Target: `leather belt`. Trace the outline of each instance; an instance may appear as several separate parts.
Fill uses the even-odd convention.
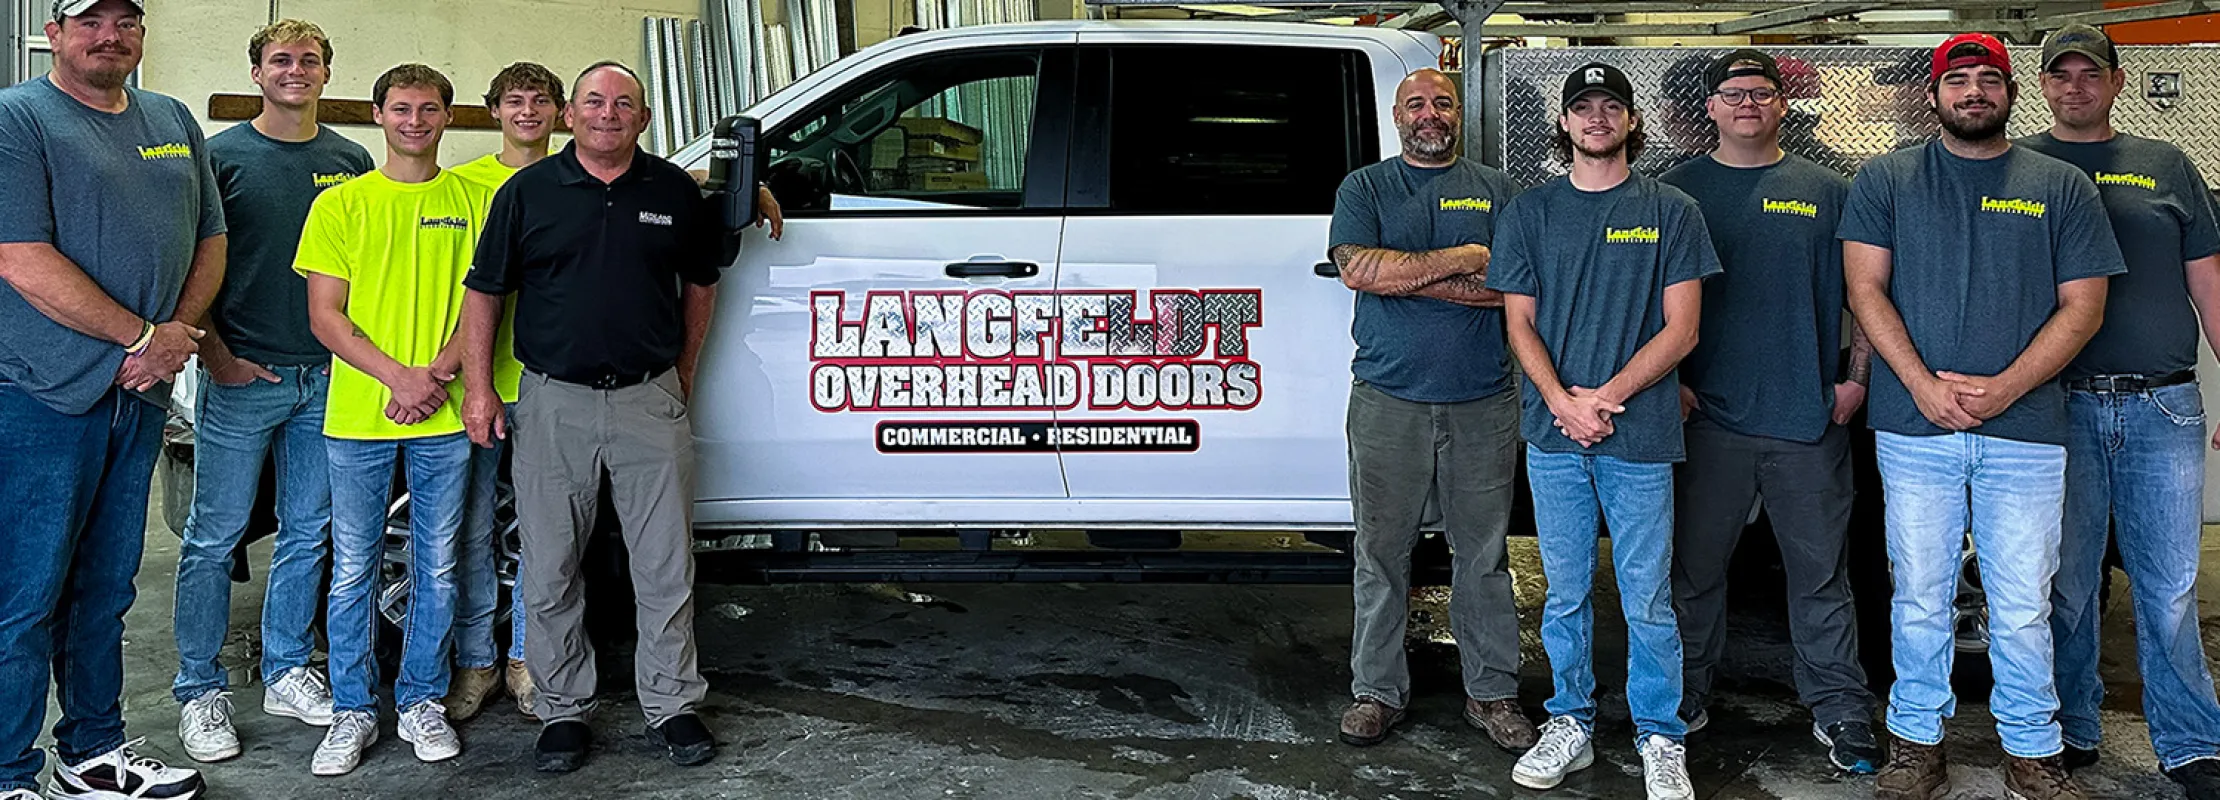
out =
[[[646,383],[669,369],[666,368],[648,372],[624,373],[605,373],[588,376],[572,376],[568,377],[549,375],[550,379],[566,383],[604,391],[623,389]]]
[[[2155,389],[2189,383],[2196,379],[2195,370],[2183,370],[2164,375],[2152,376],[2137,374],[2098,375],[2066,381],[2065,386],[2072,391],[2103,393],[2140,393]]]

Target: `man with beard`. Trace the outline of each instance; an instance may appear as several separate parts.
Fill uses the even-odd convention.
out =
[[[44,754],[35,748],[52,685],[62,719],[53,730],[59,764],[49,789],[51,798],[191,798],[205,791],[201,775],[140,756],[125,737],[122,712],[124,615],[133,603],[146,530],[149,485],[170,382],[197,348],[201,321],[222,280],[227,228],[199,126],[182,102],[125,85],[141,61],[146,35],[142,5],[134,0],[56,0],[44,29],[56,56],[51,74],[0,91],[0,398],[0,594],[0,800],[34,800]]]
[[[1466,719],[1504,749],[1519,753],[1534,744],[1535,729],[1518,703],[1519,636],[1504,548],[1515,480],[1517,409],[1505,358],[1500,294],[1484,289],[1495,211],[1517,192],[1503,172],[1457,156],[1462,109],[1452,81],[1434,69],[1409,74],[1399,85],[1393,112],[1403,142],[1401,155],[1351,173],[1339,188],[1328,250],[1346,286],[1357,291],[1353,336],[1358,346],[1347,420],[1355,549],[1352,704],[1342,717],[1340,736],[1346,744],[1378,744],[1405,715],[1410,686],[1404,643],[1411,558],[1429,496],[1437,498],[1453,554],[1451,621],[1462,660]]]
[[[2054,117],[2052,130],[2017,143],[2065,161],[2095,179],[2128,271],[2111,281],[2103,325],[2063,372],[2069,419],[2065,511],[2051,620],[2067,769],[2094,764],[2101,731],[2098,713],[2104,692],[2098,669],[2104,561],[2112,524],[2132,590],[2137,645],[2150,738],[2163,770],[2197,800],[2220,798],[2220,714],[2198,624],[2196,593],[2204,486],[2203,411],[2195,373],[2200,319],[2208,341],[2220,342],[2220,237],[2203,176],[2181,150],[2169,144],[2114,131],[2109,114],[2126,81],[2111,41],[2095,27],[2062,27],[2045,41],[2040,85]]]
[[[1854,180],[1840,231],[1851,307],[1884,363],[1874,371],[1869,413],[1886,494],[1888,548],[1894,585],[1892,620],[1895,672],[1886,724],[1898,741],[1876,784],[1876,797],[1898,800],[1940,797],[1947,782],[1942,720],[1952,713],[1953,605],[1964,537],[1970,525],[1989,607],[1991,658],[1995,683],[1990,705],[2007,758],[2006,790],[2024,800],[2083,797],[2062,766],[2050,620],[2051,580],[2058,566],[2069,426],[2063,390],[2054,377],[2099,328],[2110,276],[2125,271],[2098,193],[2090,178],[2066,163],[2014,146],[2002,136],[2017,92],[2005,48],[1992,36],[1964,33],[1931,53],[1929,97],[1945,133],[1940,140],[1870,161]]]
[[[1700,342],[1681,366],[1687,460],[1677,471],[1673,581],[1685,659],[1682,715],[1694,730],[1703,727],[1715,670],[1726,649],[1725,604],[1729,564],[1753,502],[1762,495],[1781,553],[1800,698],[1814,716],[1813,731],[1838,769],[1870,775],[1881,758],[1871,725],[1875,704],[1858,657],[1855,605],[1850,593],[1847,548],[1853,493],[1848,421],[1863,401],[1871,351],[1859,336],[1845,375],[1839,367],[1844,307],[1840,246],[1834,237],[1848,183],[1842,176],[1781,147],[1787,97],[1779,64],[1765,52],[1742,48],[1712,60],[1702,84],[1705,108],[1718,133],[1718,149],[1663,174],[1662,181],[1690,193],[1701,206],[1725,274],[1705,284]]]
[[[1539,545],[1548,586],[1541,629],[1555,688],[1537,744],[1518,760],[1511,777],[1521,786],[1547,790],[1592,762],[1591,733],[1596,715],[1592,599],[1600,523],[1607,526],[1629,642],[1627,696],[1650,799],[1677,800],[1693,796],[1683,746],[1681,647],[1670,590],[1674,507],[1672,467],[1684,454],[1675,367],[1697,341],[1704,278],[1721,271],[1698,204],[1678,189],[1630,171],[1642,148],[1645,120],[1632,106],[1632,85],[1618,68],[1593,62],[1575,69],[1564,84],[1556,151],[1571,173],[1519,196],[1504,211],[1488,286],[1504,293],[1510,346],[1525,372],[1523,434]]]

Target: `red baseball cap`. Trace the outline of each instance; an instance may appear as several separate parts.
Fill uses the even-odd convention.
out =
[[[1946,40],[1932,52],[1930,64],[1930,81],[1937,81],[1947,72],[1953,69],[1985,65],[1997,68],[2008,77],[2013,73],[2009,54],[2002,42],[1992,35],[1981,33],[1963,33]]]

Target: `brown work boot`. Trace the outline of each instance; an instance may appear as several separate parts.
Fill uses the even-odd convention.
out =
[[[1340,737],[1343,742],[1358,747],[1375,745],[1384,740],[1392,728],[1406,718],[1405,710],[1388,706],[1375,699],[1367,697],[1358,699],[1350,705],[1343,715],[1340,728]]]
[[[1948,781],[1947,762],[1941,745],[1923,745],[1898,738],[1893,744],[1887,765],[1878,773],[1875,783],[1875,800],[1929,800],[1943,796]]]
[[[533,709],[533,702],[536,696],[536,687],[523,661],[519,660],[511,660],[506,663],[505,674],[505,684],[515,700],[516,707],[522,715],[537,719]]]
[[[2014,800],[2084,800],[2085,795],[2067,772],[2061,758],[2054,756],[2049,758],[2035,759],[2008,757],[2005,772],[2005,785],[2008,796]]]
[[[457,669],[453,671],[450,691],[442,703],[451,719],[459,721],[470,719],[478,713],[486,699],[499,684],[497,670],[492,667],[475,669]]]
[[[1534,746],[1538,738],[1537,729],[1515,699],[1503,699],[1484,701],[1468,698],[1464,710],[1465,719],[1472,726],[1486,733],[1497,746],[1511,753],[1522,753]]]

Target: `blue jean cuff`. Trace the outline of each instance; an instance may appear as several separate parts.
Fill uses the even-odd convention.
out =
[[[2220,752],[2210,754],[2201,754],[2181,759],[2177,762],[2172,762],[2161,760],[2161,772],[2170,772],[2197,761],[2220,760]]]
[[[2030,754],[2015,752],[2009,747],[2004,748],[2007,755],[2015,758],[2030,759],[2045,759],[2061,755],[2064,751],[2064,746],[2062,745],[2057,748],[2053,749],[2046,753],[2034,754]]]
[[[1942,738],[1938,736],[1934,741],[1923,741],[1916,737],[1907,735],[1893,723],[1888,723],[1886,728],[1890,735],[1899,740],[1923,746],[1939,746],[1942,742]]]

